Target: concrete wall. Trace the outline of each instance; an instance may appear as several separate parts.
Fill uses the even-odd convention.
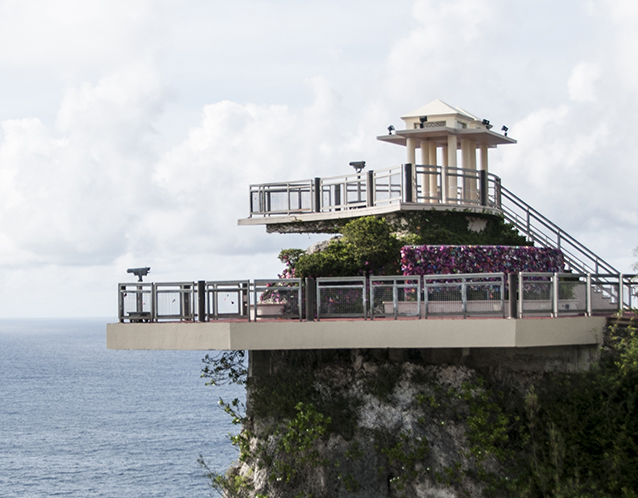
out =
[[[261,322],[219,322],[197,323],[180,322],[166,323],[116,323],[107,325],[107,349],[180,350],[293,350],[316,349],[391,348],[522,348],[576,345],[597,345],[601,343],[605,317],[563,317],[552,319],[469,319],[387,320],[364,321],[360,320],[340,320],[313,322],[303,322],[288,320]]]

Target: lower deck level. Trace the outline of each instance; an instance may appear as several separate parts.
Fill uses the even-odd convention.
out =
[[[114,323],[107,325],[107,348],[115,350],[282,350],[384,348],[520,348],[593,345],[601,345],[606,321],[605,317],[575,316],[556,318],[504,319],[500,318],[410,320],[329,320],[302,322],[293,320],[204,322]]]

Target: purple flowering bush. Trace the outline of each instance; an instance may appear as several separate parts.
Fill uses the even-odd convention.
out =
[[[424,245],[422,246],[404,246],[401,250],[401,267],[403,275],[436,275],[466,273],[517,273],[522,271],[527,272],[564,272],[564,258],[561,251],[553,248],[540,248],[528,246],[470,246]]]

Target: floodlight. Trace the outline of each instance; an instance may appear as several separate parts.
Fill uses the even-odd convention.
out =
[[[392,125],[391,125],[387,128],[388,130],[389,135],[392,135],[392,132],[395,131],[395,127]]]
[[[491,125],[489,120],[485,119],[484,120],[483,118],[482,123],[489,131],[493,126],[494,125]]]
[[[501,131],[503,131],[505,136],[507,136],[508,132],[508,130],[509,130],[507,126],[503,125],[501,129]]]
[[[420,128],[422,128],[424,127],[424,123],[428,121],[428,120],[427,116],[423,116],[419,117],[420,124]]]
[[[354,168],[357,173],[359,173],[364,169],[366,164],[365,161],[353,161],[355,162],[350,162],[349,165]]]

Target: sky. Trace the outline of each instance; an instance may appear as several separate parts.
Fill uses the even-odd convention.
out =
[[[324,0],[320,2],[280,0],[154,0],[0,0],[0,317],[117,316],[117,283],[133,281],[126,268],[151,266],[150,280],[161,282],[275,277],[283,268],[276,255],[283,247],[306,247],[325,236],[267,234],[264,226],[238,227],[237,220],[248,216],[248,184],[349,174],[349,161],[365,159],[370,170],[405,163],[405,149],[375,140],[390,124],[401,125],[399,117],[437,98],[508,128],[518,143],[490,151],[490,168],[508,188],[619,270],[631,273],[638,241],[638,143],[635,121],[638,117],[638,4],[635,0],[581,0],[518,2],[507,0]]]

